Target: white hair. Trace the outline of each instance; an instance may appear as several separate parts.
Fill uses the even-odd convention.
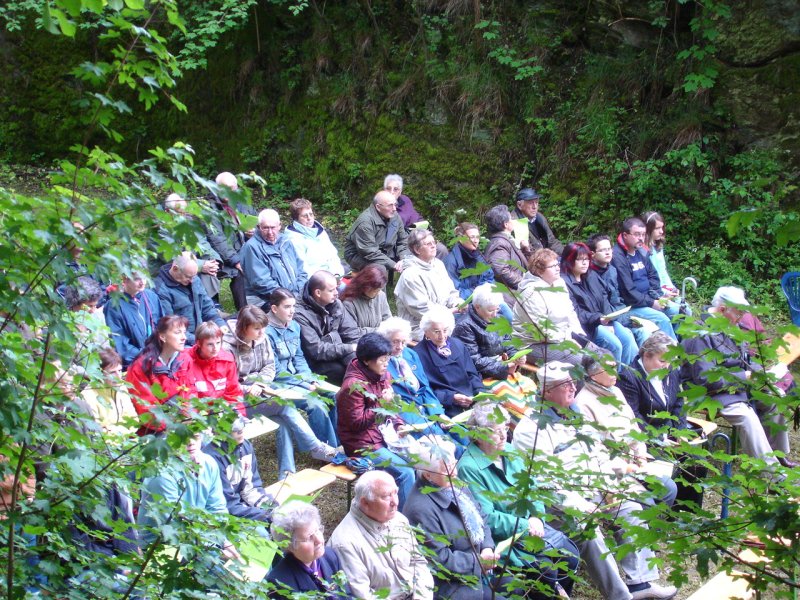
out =
[[[476,287],[473,292],[472,299],[472,304],[479,308],[487,308],[491,306],[496,307],[503,303],[503,299],[502,294],[493,291],[492,283],[485,283]]]
[[[455,461],[455,445],[452,441],[440,436],[428,436],[430,437],[420,439],[421,444],[416,453],[416,461],[414,465],[417,471],[422,473],[429,472],[437,473],[440,472],[440,466],[444,463],[451,463]]]
[[[300,527],[309,525],[319,527],[321,524],[321,518],[318,510],[314,505],[298,500],[292,500],[276,509],[272,515],[271,534],[274,541],[279,542],[288,539],[293,543],[294,532]]]
[[[420,321],[420,328],[424,333],[434,324],[439,324],[444,327],[447,335],[450,336],[455,326],[455,320],[452,312],[444,306],[438,305],[433,305],[422,317]]]
[[[395,182],[399,184],[402,189],[403,185],[403,178],[398,174],[388,174],[384,180],[383,187],[386,188],[390,183]]]
[[[387,472],[379,470],[372,470],[363,474],[357,481],[354,487],[354,501],[358,504],[363,499],[370,501],[375,500],[375,487],[378,482],[395,483],[394,478]]]
[[[388,337],[396,333],[401,333],[410,339],[411,335],[411,324],[406,320],[400,317],[394,316],[386,319],[377,327],[377,332],[387,337]]]
[[[278,213],[273,209],[263,209],[258,215],[258,223],[261,224],[271,221],[280,223],[280,217]]]
[[[176,257],[173,261],[173,265],[183,273],[184,273],[187,267],[192,263],[196,264],[196,259],[194,255],[190,252],[184,251]]]
[[[177,193],[173,192],[167,196],[164,202],[165,208],[169,211],[177,211],[177,205],[184,205],[185,207],[186,202],[184,198]]]
[[[502,405],[492,402],[479,402],[473,407],[469,422],[470,426],[481,428],[489,428],[494,426],[508,423],[510,420],[510,416],[508,412]]]
[[[218,185],[227,187],[233,190],[238,190],[238,183],[235,175],[230,172],[221,172],[216,176],[215,183]]]

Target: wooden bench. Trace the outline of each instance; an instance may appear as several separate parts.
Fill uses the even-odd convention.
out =
[[[314,495],[337,480],[333,474],[312,469],[304,469],[296,473],[291,474],[283,480],[276,482],[265,488],[266,492],[273,496],[278,504],[282,504],[293,496],[298,496],[302,497]]]
[[[320,469],[320,471],[333,475],[337,479],[344,481],[347,486],[347,509],[349,509],[352,499],[352,491],[354,483],[358,477],[358,475],[346,466],[342,465],[327,464]]]
[[[244,438],[249,440],[271,432],[276,430],[280,427],[277,423],[264,416],[257,416],[248,422],[244,429]]]
[[[751,600],[754,596],[756,592],[749,587],[749,576],[745,573],[738,571],[731,571],[730,574],[723,572],[719,573],[707,582],[690,596],[685,600]]]

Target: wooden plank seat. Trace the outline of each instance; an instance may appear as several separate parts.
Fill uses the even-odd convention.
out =
[[[352,489],[358,475],[346,466],[342,464],[342,465],[328,464],[320,468],[320,471],[333,475],[336,479],[344,481],[347,487],[347,506],[348,510],[352,499]]]
[[[289,475],[284,480],[278,481],[265,488],[266,492],[273,496],[278,504],[282,504],[292,496],[310,496],[320,491],[329,485],[336,481],[336,476],[330,473],[320,471],[313,469],[304,469],[300,471]]]
[[[279,425],[267,417],[259,415],[249,421],[244,429],[244,438],[250,440],[278,429]]]
[[[749,600],[753,598],[756,592],[749,587],[749,576],[745,573],[738,571],[731,571],[730,574],[724,572],[718,573],[690,596],[685,600]]]

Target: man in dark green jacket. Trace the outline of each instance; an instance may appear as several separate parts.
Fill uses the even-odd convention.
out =
[[[344,253],[345,259],[354,271],[359,271],[369,264],[375,263],[383,265],[390,272],[401,272],[403,268],[403,258],[410,256],[407,243],[407,234],[402,221],[397,212],[397,200],[390,192],[382,191],[375,195],[372,205],[358,216],[347,237]]]

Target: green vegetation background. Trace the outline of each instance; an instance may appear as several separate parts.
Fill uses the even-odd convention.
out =
[[[701,283],[696,300],[706,301],[719,283],[745,285],[753,299],[775,307],[778,320],[787,318],[777,282],[784,271],[800,266],[800,251],[790,241],[800,234],[797,189],[800,137],[800,14],[790,0],[563,2],[480,2],[476,0],[376,1],[203,0],[185,6],[188,34],[169,40],[185,71],[175,95],[189,107],[186,115],[163,101],[148,112],[137,111],[115,124],[125,139],[114,148],[125,158],[142,159],[145,149],[183,139],[195,149],[198,171],[209,177],[220,170],[260,173],[269,184],[255,203],[280,207],[297,194],[311,198],[325,224],[341,232],[364,206],[390,171],[406,177],[406,190],[443,239],[450,242],[456,221],[478,219],[491,205],[509,202],[520,185],[534,185],[544,193],[542,208],[564,242],[600,231],[613,233],[622,217],[652,208],[667,216],[670,261],[676,281],[693,274]],[[0,53],[7,65],[0,75],[0,180],[21,178],[20,165],[45,168],[80,137],[82,80],[63,75],[65,66],[77,66],[106,43],[84,24],[74,40],[35,30],[24,18],[14,26],[15,9],[30,3],[23,0],[1,7]]]

